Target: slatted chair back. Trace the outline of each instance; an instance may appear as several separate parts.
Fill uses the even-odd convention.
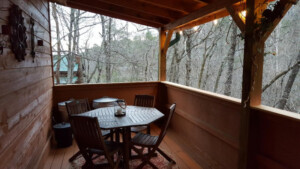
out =
[[[90,160],[91,158],[92,157],[88,156],[87,150],[95,149],[99,150],[103,150],[104,154],[110,163],[114,163],[113,162],[105,145],[105,144],[101,131],[97,117],[88,117],[77,115],[70,115],[69,119],[74,136],[80,151],[86,160]]]
[[[67,113],[68,111],[69,120],[72,115],[77,115],[83,113],[84,113],[91,110],[88,100],[89,99],[77,99],[79,100],[75,100],[69,103],[66,103]],[[113,139],[112,129],[111,131],[106,130],[102,130],[102,136],[104,136],[104,139],[111,138],[112,141]],[[81,150],[80,151],[73,155],[69,160],[70,162],[77,158],[78,155],[83,154],[80,152]],[[82,128],[79,130],[78,128],[78,131],[80,131],[84,132],[85,130],[86,129]],[[86,130],[86,131],[90,131],[88,130]],[[85,145],[84,143],[83,145]]]
[[[70,117],[69,117],[74,136],[77,143],[80,148],[81,149],[90,148],[101,149],[101,150],[105,149],[104,144],[104,140],[102,136],[101,130],[98,122],[97,117],[91,117],[75,115],[70,115]]]
[[[88,100],[89,99],[77,99],[79,100],[75,100],[69,103],[66,103],[66,105],[67,111],[69,116],[73,114],[80,114],[91,110]]]
[[[167,116],[166,119],[166,120],[163,125],[161,129],[161,130],[158,140],[156,144],[157,144],[157,148],[161,142],[166,134],[168,127],[174,114],[176,106],[175,102],[174,105],[173,103],[170,107],[170,111]]]
[[[148,95],[135,95],[134,105],[136,106],[149,107],[154,107],[154,96]]]
[[[172,159],[159,148],[159,146],[161,143],[166,133],[171,120],[174,114],[176,104],[172,104],[170,107],[170,111],[166,116],[166,118],[160,132],[159,136],[151,136],[150,134],[146,134],[140,133],[136,134],[132,140],[132,149],[136,152],[138,153],[138,157],[142,159],[142,163],[136,168],[138,169],[142,169],[144,165],[148,164],[152,166],[152,168],[158,169],[157,168],[150,160],[153,156],[155,152],[156,151],[157,151],[162,155],[169,161],[175,164],[175,161]],[[148,147],[148,154],[143,154],[142,150],[147,147]],[[139,149],[134,146],[140,146],[143,148]]]

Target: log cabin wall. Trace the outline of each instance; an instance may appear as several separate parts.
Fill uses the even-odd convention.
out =
[[[27,42],[26,56],[24,61],[18,62],[10,49],[9,36],[0,34],[1,38],[7,39],[5,43],[7,45],[4,49],[3,54],[0,54],[0,77],[1,81],[0,86],[0,168],[10,169],[17,168],[37,168],[37,164],[42,158],[42,154],[48,150],[49,146],[51,123],[51,116],[53,89],[52,67],[50,43],[49,10],[49,5],[47,0],[1,0],[0,5],[0,25],[8,25],[8,18],[9,14],[8,9],[14,4],[18,5],[22,11],[26,28]],[[34,63],[30,53],[31,46],[30,15],[35,20],[35,44],[37,40],[43,40],[44,46],[35,46],[36,57]]]

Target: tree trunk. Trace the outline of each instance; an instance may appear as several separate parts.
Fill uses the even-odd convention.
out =
[[[75,10],[77,9],[71,9],[70,18],[69,28],[68,43],[68,55],[67,59],[68,63],[67,78],[67,83],[72,83],[73,76],[74,60],[74,54],[72,50],[72,41],[74,37],[73,34],[73,26],[75,18]]]
[[[283,76],[284,76],[290,71],[297,67],[300,63],[300,60],[297,62],[292,66],[287,69],[288,70],[283,71],[277,75],[267,84],[262,88],[262,92],[263,92],[271,86],[276,82],[277,82],[277,80]],[[281,84],[282,86],[283,81],[279,83]]]
[[[228,64],[226,78],[224,94],[228,96],[231,96],[231,92],[232,78],[234,62],[234,56],[236,51],[237,39],[237,27],[234,23],[232,26],[232,32],[230,40],[232,42],[228,53]]]
[[[108,20],[108,24],[106,24],[105,18],[102,14],[101,16],[101,20],[102,32],[102,42],[104,50],[105,58],[105,69],[106,73],[105,78],[107,83],[111,82],[111,43],[111,36],[112,22],[112,18],[109,17]]]
[[[213,92],[214,91],[216,94],[219,85],[219,81],[222,75],[223,70],[226,62],[227,61],[227,57],[225,57],[222,62],[218,72],[215,84]]]
[[[106,60],[106,82],[111,82],[111,34],[112,22],[112,18],[109,18],[108,29],[107,34],[107,38],[108,38],[106,42],[107,42],[106,45],[105,52],[106,58],[105,56]]]
[[[77,79],[76,83],[83,83],[83,70],[82,57],[83,56],[79,55],[79,45],[77,45],[81,42],[79,42],[80,38],[79,30],[80,16],[80,10],[77,10],[76,13],[74,25],[74,30],[73,47],[74,55],[76,55],[76,63],[78,64],[77,75]]]
[[[56,84],[60,84],[60,71],[61,55],[61,49],[60,32],[60,28],[57,15],[57,11],[56,4],[54,3],[52,3],[52,14],[55,24],[56,30],[57,46],[57,58],[55,74]]]
[[[198,83],[198,87],[200,90],[202,82],[202,81],[204,70],[205,64],[206,66],[207,54],[208,56],[207,51],[207,41],[205,41],[204,44],[204,50],[205,50],[203,55],[203,59],[200,70]]]
[[[299,65],[298,63],[296,67],[295,65],[295,68],[294,68],[289,76],[288,80],[285,87],[283,94],[280,100],[278,101],[277,108],[282,109],[284,109],[286,105],[287,101],[289,98],[290,93],[294,83],[296,77],[299,71],[300,66]],[[296,62],[298,62],[300,59],[300,49],[299,51]]]
[[[97,69],[98,70],[98,74],[96,82],[99,83],[100,83],[102,70],[101,64],[99,60],[99,57],[97,60],[97,68],[96,66],[95,71]]]
[[[212,57],[212,54],[210,54],[207,56],[208,60],[209,61],[205,61],[207,62],[206,66],[207,64],[205,71],[206,69],[206,74],[203,82],[202,89],[207,90],[211,90],[209,89],[210,85],[207,85],[207,83],[210,75],[211,75],[210,71],[211,72],[210,70],[211,66],[210,62]],[[214,70],[214,67],[213,68]]]
[[[174,51],[170,67],[170,81],[176,83],[176,76],[178,76],[178,74],[176,70],[178,65],[177,66],[176,59],[178,56],[178,46],[176,45],[174,45]]]
[[[191,73],[191,59],[192,55],[191,51],[192,39],[192,35],[190,31],[191,30],[186,30],[184,34],[185,34],[187,38],[186,43],[186,50],[187,54],[186,65],[186,71],[185,84],[186,86],[190,86],[191,82],[190,83],[191,79],[190,81]]]

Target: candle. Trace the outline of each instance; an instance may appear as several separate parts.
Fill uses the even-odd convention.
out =
[[[118,108],[116,113],[117,115],[121,115],[122,113],[122,109],[120,108]]]

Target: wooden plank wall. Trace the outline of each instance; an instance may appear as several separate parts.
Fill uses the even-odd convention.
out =
[[[157,90],[158,82],[139,82],[137,83],[125,83],[103,84],[98,84],[76,85],[54,86],[54,107],[57,113],[57,103],[68,100],[71,98],[78,99],[83,98],[87,98],[91,104],[94,99],[96,99],[105,96],[116,98],[125,99],[128,105],[132,105],[134,102],[134,98],[136,94],[145,94],[157,96]],[[59,119],[61,117],[59,114],[55,116]]]
[[[238,169],[239,134],[240,124],[240,113],[241,109],[240,100],[227,97],[200,90],[182,86],[167,82],[162,82],[158,87],[158,92],[157,101],[161,106],[166,107],[173,103],[177,103],[174,117],[172,121],[170,130],[177,134],[179,138],[185,138],[177,141],[183,143],[188,153],[205,169]],[[250,133],[249,139],[250,145],[249,151],[250,169],[300,169],[300,137],[299,133],[300,129],[300,115],[293,117],[288,112],[276,113],[282,111],[264,106],[257,108],[251,108]]]
[[[177,104],[174,117],[172,121],[170,129],[180,136],[177,138],[185,138],[182,140],[178,140],[186,145],[186,150],[204,169],[208,168],[213,169],[233,169],[237,168],[238,160],[239,133],[240,123],[240,107],[239,100],[227,97],[227,98],[219,96],[203,91],[166,82],[164,82],[159,85],[158,91],[159,95],[159,102],[166,107],[173,103]]]
[[[294,118],[287,116],[278,114],[268,110],[256,109],[252,109],[252,116],[250,122],[250,147],[249,149],[252,162],[250,168],[265,169],[300,169],[300,133],[299,135],[300,127],[300,116],[298,113],[298,117]]]
[[[24,23],[26,27],[27,39],[28,48],[27,46],[25,61],[18,62],[10,49],[9,35],[0,35],[1,40],[6,40],[6,46],[2,55],[0,53],[0,144],[0,168],[35,168],[43,153],[45,145],[49,145],[48,142],[50,135],[52,101],[53,95],[53,87],[51,54],[50,43],[49,10],[49,5],[47,0],[1,0],[0,5],[0,25],[8,25],[8,10],[13,3],[17,5],[23,10],[22,14],[24,18]],[[43,40],[44,46],[40,47],[36,46],[36,57],[34,63],[30,53],[31,38],[29,25],[31,15],[35,22],[35,41],[39,40]]]
[[[144,83],[97,84],[93,85],[76,85],[54,86],[54,107],[59,102],[67,100],[70,98],[88,98],[90,102],[94,99],[106,96],[124,98],[128,104],[133,104],[134,94],[148,94],[156,96],[156,107],[164,111],[173,103],[177,104],[174,117],[171,124],[170,129],[177,140],[172,140],[179,145],[184,147],[186,152],[204,169],[238,169],[238,163],[239,138],[240,120],[240,113],[241,109],[240,100],[188,87],[167,82],[148,82]],[[251,162],[254,166],[249,168],[266,169],[280,169],[289,168],[296,169],[300,168],[300,154],[299,156],[300,148],[300,137],[298,133],[300,130],[300,119],[289,117],[272,112],[256,108],[252,110],[250,134],[251,150],[249,155]],[[176,152],[178,155],[183,153]]]

